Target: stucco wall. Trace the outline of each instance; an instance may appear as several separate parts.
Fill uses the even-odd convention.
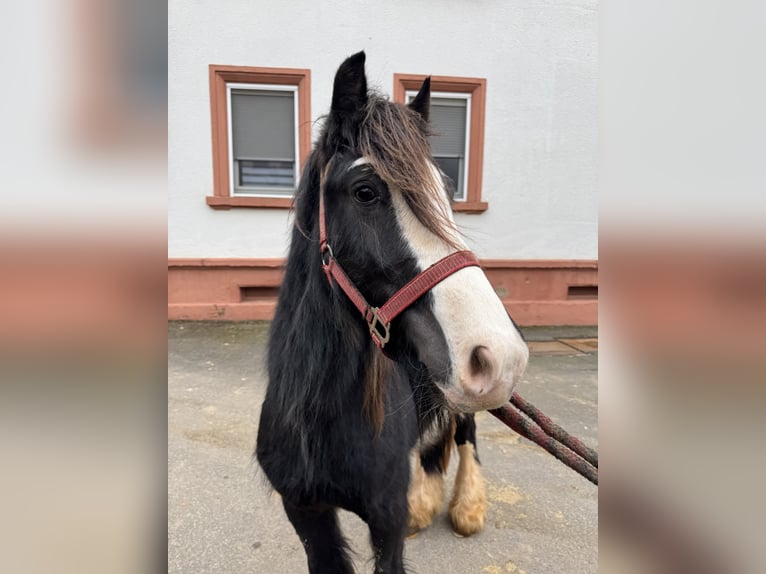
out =
[[[311,110],[314,119],[328,110],[334,71],[345,57],[363,48],[367,54],[367,73],[369,82],[391,95],[394,72],[487,78],[487,99],[483,181],[483,198],[490,208],[481,215],[457,214],[476,254],[486,258],[539,259],[597,259],[597,13],[595,0],[563,1],[417,1],[357,2],[340,0],[272,2],[246,0],[185,2],[172,0],[169,5],[169,257],[280,257],[286,254],[290,223],[287,210],[261,209],[214,210],[205,204],[205,197],[212,194],[212,172],[208,64],[309,68],[312,74]]]

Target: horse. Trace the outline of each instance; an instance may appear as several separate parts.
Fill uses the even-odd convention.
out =
[[[409,105],[395,103],[367,87],[364,51],[345,59],[335,74],[330,110],[303,171],[294,200],[294,221],[286,266],[268,344],[268,385],[260,416],[255,457],[272,487],[280,494],[284,510],[304,546],[310,572],[353,573],[348,546],[339,527],[337,509],[354,512],[368,525],[377,573],[404,573],[403,545],[407,535],[428,526],[443,507],[445,472],[455,443],[460,461],[448,514],[454,531],[467,536],[483,529],[486,513],[485,488],[476,446],[475,412],[506,404],[529,359],[526,344],[457,229],[450,207],[451,184],[432,159],[429,137],[430,76]],[[431,277],[393,318],[382,317],[386,304],[425,276]],[[433,270],[459,261],[436,278]]]

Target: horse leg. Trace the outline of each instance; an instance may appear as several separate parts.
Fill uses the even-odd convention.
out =
[[[401,489],[401,494],[397,497],[388,496],[385,505],[376,505],[377,510],[370,512],[365,518],[370,530],[371,541],[375,554],[375,574],[405,574],[403,562],[404,541],[407,533],[407,503],[405,491]]]
[[[455,439],[459,454],[459,465],[455,481],[454,493],[449,506],[449,514],[453,530],[459,534],[469,536],[482,530],[484,526],[486,513],[486,496],[485,485],[476,448],[476,426],[473,414],[462,414],[457,416]]]
[[[408,503],[409,517],[408,526],[410,532],[416,532],[430,525],[434,516],[443,508],[444,492],[444,477],[449,461],[454,427],[452,423],[444,433],[440,441],[432,445],[427,445],[412,457],[411,481],[408,496]]]
[[[306,551],[310,574],[326,573],[353,574],[354,570],[347,554],[348,547],[339,527],[335,507],[325,507],[321,508],[297,506],[283,499],[283,505],[289,519],[296,531]]]

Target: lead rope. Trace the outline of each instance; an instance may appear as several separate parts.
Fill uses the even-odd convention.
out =
[[[568,433],[517,393],[513,393],[509,403],[501,407],[488,411],[517,433],[537,444],[565,464],[593,483],[598,485],[598,453],[585,445],[578,439]]]

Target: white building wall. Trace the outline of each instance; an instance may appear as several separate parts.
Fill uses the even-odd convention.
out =
[[[286,253],[290,223],[288,210],[245,208],[215,211],[205,204],[205,197],[213,194],[208,64],[306,68],[311,70],[311,111],[313,119],[328,111],[334,72],[345,57],[363,48],[366,52],[368,81],[390,95],[395,72],[487,78],[487,94],[482,197],[490,206],[483,214],[456,214],[473,248],[480,257],[512,259],[597,259],[597,4],[595,0],[386,1],[314,0],[275,2],[244,0],[169,1],[169,257],[283,257]]]

